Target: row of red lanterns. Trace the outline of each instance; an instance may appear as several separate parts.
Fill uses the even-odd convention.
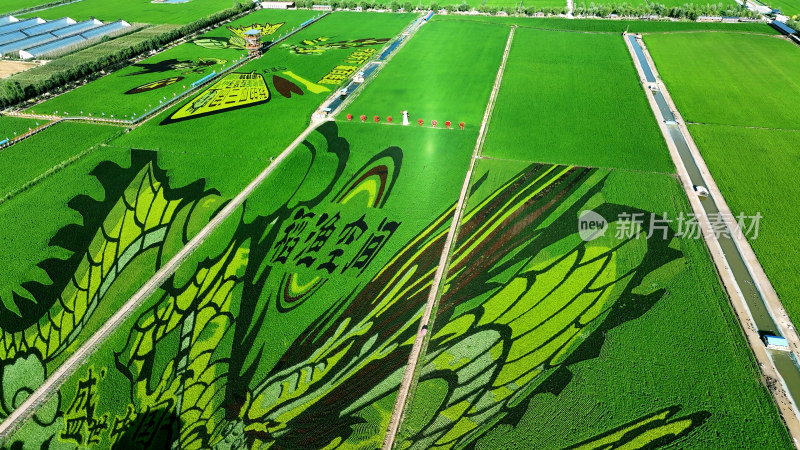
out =
[[[373,119],[375,123],[379,123],[381,119],[377,114]],[[362,122],[367,122],[367,115],[361,115],[360,118]],[[393,117],[389,115],[386,119],[389,124],[393,123]],[[445,122],[446,128],[450,129],[452,124],[449,120]],[[465,122],[460,122],[458,125],[462,131],[465,127]],[[423,119],[418,119],[419,126],[424,126],[425,122]],[[438,124],[437,120],[432,120],[431,125],[436,128]],[[354,115],[351,114],[347,114],[347,120],[352,121]]]

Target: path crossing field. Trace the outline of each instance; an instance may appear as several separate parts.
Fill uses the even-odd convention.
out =
[[[217,153],[265,156],[276,156],[307,126],[311,115],[323,101],[335,92],[346,78],[342,73],[353,74],[369,58],[378,52],[415,19],[415,15],[367,13],[371,20],[357,20],[359,13],[342,12],[327,16],[266,52],[262,57],[234,70],[239,74],[254,74],[256,83],[264,83],[269,94],[245,108],[223,106],[199,110],[195,116],[187,119],[185,112],[192,108],[191,104],[218,87],[211,85],[169,110],[166,114],[153,119],[115,142],[115,145],[137,148],[164,149],[194,153]],[[290,87],[278,91],[275,82]],[[228,90],[234,94],[239,91]]]
[[[785,232],[785,224],[793,221],[794,213],[787,203],[795,191],[797,172],[794,162],[800,120],[795,114],[786,114],[785,99],[800,95],[800,83],[794,75],[800,66],[800,56],[795,45],[783,39],[723,33],[708,33],[692,39],[675,35],[646,36],[645,40],[659,70],[685,120],[690,123],[690,131],[720,188],[735,214],[743,213],[750,215],[762,212],[760,236],[749,241],[793,321],[800,321],[800,302],[796,301],[800,288],[788,267],[797,263],[794,252],[785,250],[800,245],[796,236]],[[694,57],[701,57],[703,62],[698,62]]]
[[[35,389],[54,383],[52,393],[0,446],[58,444],[65,448],[150,448],[163,441],[181,448],[379,448],[384,444],[406,371],[416,377],[401,415],[394,448],[565,448],[634,447],[783,449],[793,443],[733,312],[702,239],[692,239],[675,219],[692,211],[618,28],[623,21],[533,20],[511,30],[517,19],[437,18],[421,26],[342,112],[308,123],[321,104],[421,16],[412,14],[334,12],[140,125],[125,127],[65,121],[0,152],[0,245],[12,250],[1,256],[0,295],[0,420],[9,416]],[[790,178],[796,133],[731,126],[691,125],[720,184],[744,181],[730,192],[732,205],[791,199],[795,190],[778,191]],[[89,109],[102,101],[156,92],[138,86],[181,73],[158,70],[156,57],[53,99]],[[786,43],[751,24],[738,29],[751,34],[699,32],[705,24],[631,23],[633,29],[699,31],[658,35],[673,45],[710,51],[719,35],[780,49]],[[233,54],[231,30],[224,28],[164,55],[179,61]],[[304,20],[312,11],[259,11],[233,25],[253,26]],[[701,63],[682,65],[662,47],[659,57],[673,65],[671,82],[701,90],[683,77]],[[725,88],[747,101],[732,75],[707,91],[721,98]],[[593,211],[592,227],[605,222],[602,234],[586,237],[585,212]],[[768,177],[775,166],[783,170],[768,189],[746,189]],[[0,116],[0,132],[30,123]],[[764,228],[765,244],[779,242],[775,228]],[[792,119],[764,113],[759,119],[788,124]],[[769,214],[789,222],[794,217],[788,208]],[[440,290],[434,288],[434,275],[447,267]],[[512,42],[504,71],[498,72],[507,42]],[[403,109],[411,111],[411,126],[399,125]],[[741,115],[723,110],[717,116],[733,122]],[[789,75],[780,71],[764,76],[777,83]],[[485,143],[478,135],[484,115],[488,132]],[[761,47],[744,45],[733,60]],[[732,141],[752,148],[743,157]],[[70,368],[62,381],[51,375]],[[407,364],[419,348],[418,365]]]

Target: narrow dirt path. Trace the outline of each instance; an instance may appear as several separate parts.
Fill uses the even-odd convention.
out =
[[[312,120],[309,126],[249,184],[192,239],[152,277],[111,317],[68,358],[60,367],[50,374],[43,384],[35,391],[8,417],[0,423],[0,444],[55,393],[61,386],[88,358],[106,338],[118,328],[166,279],[170,277],[187,258],[203,243],[206,238],[224,222],[263,182],[317,127],[326,122],[333,121],[333,117],[325,119]],[[37,117],[26,114],[16,113],[11,115]],[[304,28],[298,28],[288,37]],[[317,21],[328,15],[326,14],[319,17]],[[146,120],[136,124],[141,126]],[[58,122],[65,119],[56,118]]]
[[[397,434],[410,398],[410,394],[420,360],[424,355],[428,337],[427,332],[431,326],[432,313],[438,303],[449,264],[452,249],[465,208],[474,169],[483,147],[490,120],[492,116],[512,43],[516,26],[511,28],[500,66],[497,73],[496,79],[487,104],[477,140],[461,190],[457,204],[437,268],[432,285],[419,327],[403,377],[384,441],[383,450],[393,449]]]

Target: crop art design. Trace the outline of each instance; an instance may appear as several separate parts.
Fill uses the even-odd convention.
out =
[[[255,72],[249,73],[230,73],[199,94],[159,124],[166,125],[178,122],[265,104],[272,100],[272,93],[263,74]],[[276,92],[283,98],[301,97],[307,92],[318,95],[330,92],[330,88],[310,81],[291,71],[282,71],[269,77]]]
[[[178,76],[176,77],[171,77],[164,79],[148,83],[129,90],[125,92],[126,95],[130,95],[142,93],[151,91],[172,85],[179,82],[186,77]]]
[[[142,70],[128,74],[127,76],[143,75],[176,71],[182,74],[192,74],[190,73],[200,74],[208,72],[210,68],[216,65],[224,65],[228,60],[216,58],[199,58],[196,60],[178,60],[173,58],[155,63],[148,63],[142,62],[131,65]]]
[[[467,445],[499,423],[516,425],[537,391],[559,392],[569,381],[569,365],[598,356],[606,331],[647,311],[664,293],[663,289],[648,291],[646,277],[671,278],[671,273],[661,273],[658,268],[682,257],[679,251],[668,246],[673,237],[645,241],[642,236],[634,236],[607,244],[586,242],[577,235],[576,219],[580,212],[597,203],[605,180],[595,169],[533,164],[492,192],[464,216],[415,394],[416,399],[407,415],[402,433],[407,448],[449,448]],[[678,418],[677,423],[646,419],[629,425],[628,434],[607,439],[624,444],[635,438],[642,443],[677,439],[705,421],[706,413]],[[618,212],[636,210],[628,206],[605,203],[592,208],[604,217],[618,217]],[[479,191],[489,172],[473,186],[473,192]],[[590,448],[599,443],[592,440],[585,445]],[[664,417],[673,416],[679,408]]]
[[[85,338],[81,333],[103,307],[118,280],[132,276],[138,271],[154,271],[152,264],[160,264],[164,246],[184,245],[189,239],[186,235],[188,219],[194,214],[203,215],[201,204],[216,195],[215,191],[206,189],[202,179],[181,189],[171,189],[166,181],[166,173],[156,166],[155,153],[134,151],[130,167],[124,168],[110,162],[100,163],[92,173],[105,188],[105,198],[101,201],[82,195],[72,199],[68,205],[83,216],[83,225],[70,225],[60,230],[50,241],[50,245],[60,247],[72,253],[69,259],[47,259],[38,265],[48,273],[50,282],[28,282],[15,291],[12,299],[5,299],[0,307],[0,382],[3,400],[0,417],[7,417],[49,374],[48,366],[56,365]],[[34,436],[43,443],[64,431],[65,439],[77,442],[64,420],[73,407],[60,414],[61,396],[56,394],[35,415],[35,422],[44,428]],[[92,443],[87,434],[84,444]],[[25,443],[32,445],[36,442],[29,439]]]
[[[163,121],[162,124],[167,124],[193,118],[201,117],[237,109],[249,107],[267,103],[270,99],[270,92],[263,75],[255,73],[232,73],[225,76]]]
[[[289,49],[290,52],[297,55],[320,55],[329,50],[349,49],[382,45],[390,41],[392,38],[368,38],[340,41],[331,41],[332,38],[326,37],[320,37],[315,39],[303,40],[296,44],[283,44],[282,47]]]
[[[247,32],[253,30],[257,30],[261,32],[262,36],[270,36],[277,32],[286,22],[273,24],[268,23],[260,24],[253,24],[245,26],[228,26],[227,29],[231,32],[231,36],[227,38],[223,37],[205,37],[196,39],[191,42],[201,47],[212,49],[225,49],[246,50],[244,37]]]
[[[404,161],[415,154],[395,146],[369,154],[353,152],[334,122],[320,125],[293,153],[292,176],[250,199],[198,250],[203,257],[188,260],[65,384],[57,396],[16,433],[15,442],[52,442],[125,448],[149,448],[156,443],[186,449],[380,447],[455,209],[454,204],[419,221],[403,211],[399,187],[417,182],[404,176]],[[570,364],[597,357],[607,331],[648,311],[665,292],[648,288],[651,277],[671,277],[659,267],[683,256],[666,241],[627,239],[611,245],[581,240],[575,225],[578,213],[589,205],[607,218],[633,208],[599,201],[605,178],[595,169],[533,164],[484,194],[464,216],[416,392],[399,437],[405,444],[421,448],[462,446],[475,442],[497,423],[514,423],[538,391],[556,392],[570,382]],[[200,181],[179,191],[167,188],[151,154],[137,153],[137,164],[126,170],[104,166],[102,181],[127,180],[130,187],[108,191],[104,224],[94,239],[72,244],[87,256],[62,270],[66,291],[82,300],[46,302],[51,292],[29,287],[38,306],[20,311],[28,324],[18,330],[3,328],[2,399],[18,399],[25,389],[34,389],[49,372],[41,365],[61,352],[121,272],[143,251],[161,248],[170,237],[183,240],[188,226],[214,196]],[[681,416],[679,406],[652,413],[580,445],[591,446],[672,442],[704,423],[705,413]],[[486,182],[482,177],[472,188],[474,195]],[[15,404],[2,403],[6,415]]]

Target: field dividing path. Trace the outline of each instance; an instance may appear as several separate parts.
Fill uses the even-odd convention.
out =
[[[43,131],[61,121],[63,119],[57,118],[55,119],[48,119],[47,118],[48,122],[35,128],[34,128],[27,132],[10,140],[4,144],[0,145],[0,150],[2,150]]]
[[[47,401],[76,370],[83,364],[104,339],[116,330],[135,309],[139,306],[165,281],[176,271],[183,261],[191,255],[218,226],[222,224],[273,171],[283,161],[292,153],[321,122],[317,122],[312,124],[302,133],[253,180],[238,194],[192,239],[151,278],[112,316],[67,359],[52,375],[0,424],[0,443],[28,418],[33,415],[37,408]]]
[[[654,62],[641,39],[636,39],[648,67],[643,66],[629,38],[634,36],[624,33],[623,38],[628,48],[642,83],[643,88],[665,139],[682,185],[702,231],[702,234],[742,329],[764,377],[780,381],[780,384],[769,388],[796,447],[800,444],[800,413],[788,392],[788,388],[762,341],[754,318],[720,241],[714,234],[707,231],[713,229],[703,201],[715,208],[725,217],[734,217],[705,163],[679,112],[656,69]],[[768,312],[779,331],[788,341],[791,349],[796,354],[800,340],[776,293],[743,233],[736,222],[726,223],[737,252],[743,263],[758,291]],[[710,199],[702,200],[695,191],[690,170],[694,170],[710,193]],[[684,140],[691,160],[686,162],[678,149],[676,139]],[[655,93],[661,93],[669,110],[665,114],[655,97]],[[672,134],[668,127],[672,127],[678,133]],[[688,168],[687,164],[697,166]]]
[[[226,75],[243,66],[262,57],[265,52],[323,19],[332,13],[328,12],[313,18],[263,47],[262,55],[254,57],[248,55],[223,68],[220,72],[215,72],[195,83],[178,95],[134,118],[128,119],[114,119],[112,114],[108,119],[104,115],[100,117],[86,116],[63,116],[35,114],[18,111],[8,111],[4,114],[9,116],[23,118],[55,121],[60,120],[82,121],[92,123],[99,123],[123,125],[131,126],[131,130],[158,116],[164,111],[188,98],[220,80]],[[169,46],[161,49],[154,57],[174,47]],[[59,95],[66,94],[82,86],[78,86]],[[243,14],[233,19],[237,19],[248,15]],[[185,36],[186,43],[190,42]]]
[[[392,448],[409,400],[410,391],[414,381],[419,361],[423,354],[431,317],[440,297],[450,260],[452,245],[456,238],[467,200],[473,172],[484,143],[488,127],[498,95],[513,40],[516,25],[510,31],[499,68],[496,77],[485,111],[477,139],[450,226],[419,326],[418,332],[411,351],[403,376],[396,401],[384,440],[383,449],[388,450]]]

